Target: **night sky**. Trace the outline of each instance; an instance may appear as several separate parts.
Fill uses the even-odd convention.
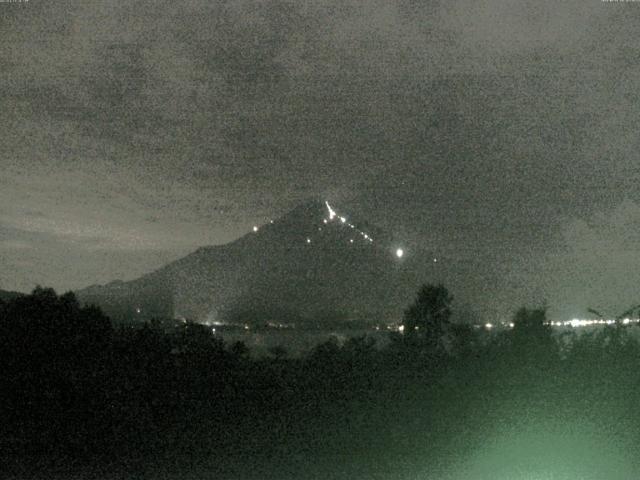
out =
[[[356,214],[392,232],[406,246],[406,259],[437,256],[437,267],[424,261],[426,277],[445,280],[459,304],[482,313],[503,315],[520,305],[547,302],[556,317],[578,316],[591,306],[614,314],[640,301],[640,167],[638,126],[640,122],[640,3],[591,0],[300,1],[181,1],[85,2],[33,0],[22,3],[0,3],[0,289],[28,291],[38,283],[62,290],[140,276],[203,245],[229,242],[313,196],[325,198],[342,211]]]

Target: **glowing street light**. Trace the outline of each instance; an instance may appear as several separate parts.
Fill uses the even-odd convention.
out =
[[[258,232],[258,226],[253,226],[253,232]]]
[[[404,252],[402,248],[398,248],[396,251],[396,255],[398,258],[402,258],[404,254]]]

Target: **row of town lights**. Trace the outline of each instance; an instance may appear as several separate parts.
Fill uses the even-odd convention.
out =
[[[574,328],[604,325],[614,325],[618,323],[625,325],[640,323],[640,319],[636,319],[626,318],[617,320],[611,319],[574,319],[564,321],[553,321],[545,322],[545,325],[553,327],[569,327]],[[502,322],[498,324],[503,327],[514,328],[515,324],[512,322]],[[497,325],[493,323],[487,323],[482,326],[489,331]]]

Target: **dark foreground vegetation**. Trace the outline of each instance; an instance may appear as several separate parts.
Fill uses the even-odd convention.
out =
[[[369,338],[354,338],[341,345],[328,341],[302,357],[290,358],[284,349],[275,349],[271,358],[254,358],[242,344],[225,345],[205,326],[190,323],[168,333],[149,324],[137,329],[115,328],[99,309],[80,306],[72,294],[57,296],[53,290],[38,288],[31,294],[0,304],[0,463],[4,478],[199,478],[260,479],[363,478],[399,479],[638,478],[640,436],[640,348],[631,327],[613,326],[586,334],[554,334],[545,324],[545,310],[521,310],[514,316],[514,329],[490,335],[468,327],[449,324],[451,299],[443,287],[424,286],[406,314],[404,335],[397,334],[386,348],[377,348]]]

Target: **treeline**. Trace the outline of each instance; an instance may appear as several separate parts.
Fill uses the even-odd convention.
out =
[[[107,469],[115,462],[127,461],[136,468],[201,469],[234,478],[312,478],[310,471],[329,472],[336,478],[357,473],[365,478],[388,478],[400,469],[407,476],[449,468],[481,449],[488,436],[517,424],[530,429],[556,422],[593,426],[632,444],[640,440],[640,417],[636,411],[640,396],[640,348],[631,327],[609,326],[591,333],[554,335],[546,324],[544,309],[521,309],[514,317],[514,329],[491,335],[466,326],[449,324],[452,300],[444,286],[425,285],[405,314],[404,333],[393,335],[388,346],[380,348],[368,337],[352,338],[342,345],[330,340],[301,357],[288,357],[285,348],[273,350],[271,357],[254,358],[242,342],[227,346],[207,327],[189,322],[168,333],[151,324],[136,328],[116,328],[98,308],[81,306],[72,294],[58,295],[51,289],[38,288],[28,295],[0,303],[0,460],[17,468],[29,468],[27,457],[63,459]]]

